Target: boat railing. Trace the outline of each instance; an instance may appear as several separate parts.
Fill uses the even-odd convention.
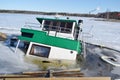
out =
[[[24,26],[23,27],[30,29],[41,30],[41,24],[37,23],[26,22]]]
[[[52,25],[47,25],[43,24],[43,25],[36,23],[34,23],[26,22],[23,28],[31,29],[36,30],[44,31],[48,33],[49,35],[58,36],[62,36],[62,38],[64,33],[65,34],[67,35],[64,35],[64,37],[68,37],[66,38],[70,37],[70,40],[72,36],[73,39],[73,37],[72,35],[71,37],[72,29],[67,27],[60,26]]]
[[[26,22],[24,26],[22,27],[30,29],[41,30],[50,32],[51,31],[55,31],[61,33],[65,33],[69,34],[73,31],[71,30],[73,29],[65,27],[61,26],[57,26],[51,25],[53,26],[49,25],[45,25],[45,23],[42,29],[42,25],[38,23],[36,23]]]
[[[55,31],[61,33],[71,33],[72,31],[72,29],[60,26],[56,26],[44,25],[43,31],[44,30],[45,31],[49,31],[47,32],[51,31]]]

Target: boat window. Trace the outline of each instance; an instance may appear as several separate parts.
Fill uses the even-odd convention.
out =
[[[56,21],[55,22],[54,20],[53,25],[51,30],[54,31],[58,31],[58,29],[60,22]]]
[[[30,42],[24,41],[21,40],[19,45],[18,48],[26,54],[29,46]]]
[[[61,22],[60,28],[62,33],[71,33],[72,29],[72,27],[73,23],[71,22]]]
[[[33,55],[37,56],[44,57],[48,58],[49,57],[50,49],[52,48],[49,47],[38,45],[33,44],[31,49],[30,54]]]
[[[52,21],[46,20],[44,24],[44,30],[47,31],[55,31],[63,33],[71,33],[72,31],[73,22],[64,22],[56,21]]]
[[[58,23],[58,21],[54,21],[53,24],[53,26],[58,26],[59,21]]]
[[[60,28],[61,27],[63,27],[64,29],[66,22],[61,22]]]
[[[33,33],[22,32],[22,36],[25,37],[33,38],[31,37],[33,37]]]
[[[50,21],[45,21],[44,26],[44,30],[48,30],[50,25]]]
[[[67,22],[67,28],[72,29],[73,22],[69,22],[68,24]]]

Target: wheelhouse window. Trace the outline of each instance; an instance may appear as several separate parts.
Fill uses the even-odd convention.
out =
[[[44,26],[43,30],[44,29],[46,31],[50,30],[49,29],[49,27],[51,23],[50,21],[45,21]]]
[[[31,50],[30,51],[30,55],[41,56],[39,57],[44,57],[48,58],[49,57],[50,49],[52,48],[48,47],[39,45],[33,44]]]
[[[62,33],[71,33],[72,31],[73,22],[61,22],[60,28]]]
[[[44,24],[44,26],[43,30],[48,31],[55,31],[63,33],[71,33],[72,32],[73,22],[65,22],[61,21],[63,22],[57,21],[52,21],[46,20]]]

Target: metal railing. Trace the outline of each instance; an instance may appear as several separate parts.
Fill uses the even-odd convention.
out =
[[[41,24],[37,23],[26,22],[24,26],[23,27],[30,29],[35,29],[40,30],[41,28]]]
[[[71,33],[72,31],[72,29],[60,26],[54,26],[48,25],[44,25],[44,26],[43,30],[48,31],[55,31],[63,33]]]

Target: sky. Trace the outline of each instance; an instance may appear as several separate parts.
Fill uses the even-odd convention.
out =
[[[16,10],[22,10],[37,11],[52,12],[61,12],[76,13],[89,13],[89,12],[93,13],[97,13],[109,11],[119,11],[120,13],[120,0],[0,0],[0,9]]]

